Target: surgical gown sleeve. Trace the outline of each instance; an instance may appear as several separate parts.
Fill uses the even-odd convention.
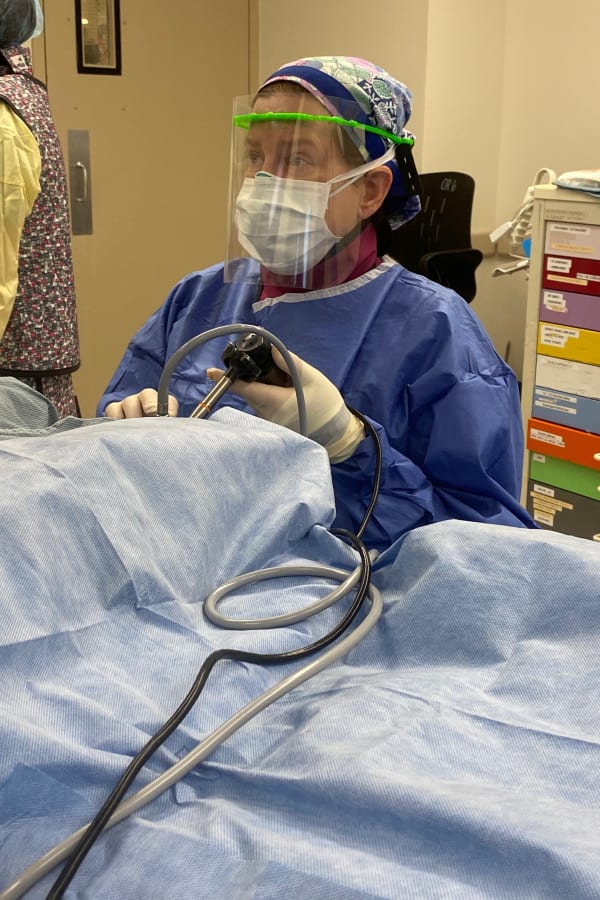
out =
[[[382,425],[370,420],[380,442],[382,454],[382,479],[378,500],[365,535],[366,545],[383,550],[407,530],[436,521],[454,518],[464,520],[536,528],[535,523],[517,500],[520,490],[523,443],[518,408],[518,391],[513,374],[508,371],[492,376],[473,375],[456,381],[421,415],[427,417],[428,438],[421,452],[413,450],[413,459],[393,447]],[[332,468],[337,510],[336,525],[356,530],[369,500],[375,473],[375,444],[368,435],[350,459]],[[418,434],[419,426],[417,415],[413,427]]]

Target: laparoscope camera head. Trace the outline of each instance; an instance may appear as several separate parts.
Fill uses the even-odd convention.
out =
[[[221,357],[224,365],[233,370],[234,377],[250,382],[257,380],[267,383],[289,386],[293,385],[291,377],[276,366],[273,360],[271,343],[263,335],[252,333],[242,334],[235,342],[228,343]]]

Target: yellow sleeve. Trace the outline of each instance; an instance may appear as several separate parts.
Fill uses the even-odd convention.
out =
[[[18,259],[20,240],[25,219],[31,211],[40,190],[41,159],[38,145],[31,131],[6,103],[0,102],[0,341],[4,333],[13,307],[18,285]]]

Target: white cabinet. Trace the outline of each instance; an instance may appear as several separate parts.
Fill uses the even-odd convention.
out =
[[[535,188],[530,276],[528,292],[522,388],[522,409],[526,443],[523,477],[523,501],[540,527],[600,541],[600,200],[580,192],[545,185]]]

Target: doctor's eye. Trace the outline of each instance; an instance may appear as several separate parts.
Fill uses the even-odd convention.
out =
[[[290,157],[288,161],[288,165],[292,167],[300,167],[305,166],[311,164],[309,159],[305,155],[301,154],[295,154]]]
[[[256,167],[260,168],[264,155],[258,150],[249,148],[246,152],[244,157],[244,161],[247,166],[252,167]]]
[[[302,152],[300,153],[294,153],[287,157],[282,163],[281,168],[286,170],[290,177],[308,176],[315,169],[315,161],[309,154]]]

